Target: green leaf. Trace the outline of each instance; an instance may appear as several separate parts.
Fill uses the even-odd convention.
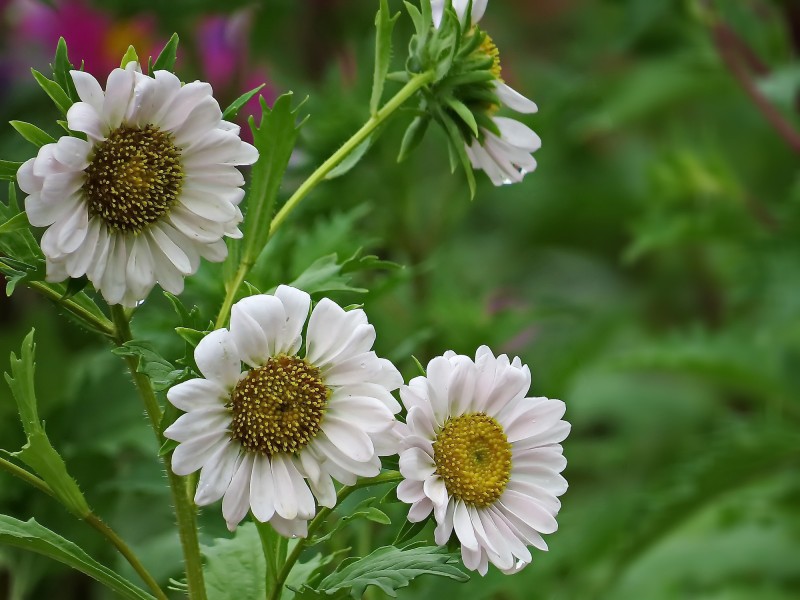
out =
[[[27,215],[24,211],[16,215],[1,225],[0,226],[0,235],[17,231],[21,229],[26,229],[30,226]]]
[[[466,152],[464,140],[456,124],[448,116],[442,116],[440,121],[443,125],[448,136],[450,144],[449,147],[464,169],[469,187],[471,198],[474,198],[476,190],[476,184],[472,165]]]
[[[312,539],[309,545],[315,545],[326,541],[330,539],[340,530],[346,526],[348,522],[361,519],[367,520],[385,525],[391,525],[391,519],[382,511],[370,505],[376,502],[377,497],[369,497],[362,501],[354,508],[335,522],[333,526],[326,534]]]
[[[376,42],[375,61],[372,91],[370,105],[371,114],[375,115],[378,111],[391,58],[392,47],[391,38],[394,26],[400,14],[399,12],[391,16],[387,0],[380,0],[380,7],[375,19],[376,31]]]
[[[135,49],[132,45],[129,45],[121,61],[120,68],[124,69],[129,62],[134,62],[139,63],[139,59]]]
[[[154,600],[152,596],[129,581],[96,561],[83,551],[80,547],[42,526],[33,519],[25,522],[0,514],[0,543],[28,550],[48,557],[65,564],[91,577],[124,597],[134,600]]]
[[[353,150],[334,168],[325,176],[325,180],[330,180],[345,174],[353,168],[363,157],[365,155],[371,144],[373,138],[372,134]]]
[[[24,139],[39,147],[56,142],[55,138],[54,138],[39,128],[32,124],[25,122],[24,121],[9,121],[12,126]]]
[[[397,162],[403,162],[410,154],[422,141],[430,123],[430,117],[426,115],[415,117],[405,132],[398,155]]]
[[[234,245],[226,263],[226,280],[229,281],[241,263],[251,266],[264,248],[269,237],[270,224],[281,183],[302,122],[297,123],[297,116],[300,106],[292,108],[293,94],[289,92],[279,97],[270,109],[263,97],[260,97],[262,112],[260,124],[256,127],[255,120],[251,115],[249,121],[254,137],[254,144],[260,155],[252,170],[252,180],[247,199],[247,208],[244,227],[243,245]]]
[[[14,455],[34,470],[50,486],[58,500],[71,512],[80,518],[84,518],[90,513],[90,509],[77,484],[69,475],[63,460],[51,444],[39,419],[34,383],[35,361],[34,329],[30,331],[23,342],[19,359],[12,351],[10,362],[11,373],[5,373],[5,378],[17,403],[18,409],[27,440],[26,445]]]
[[[145,374],[151,380],[156,391],[161,391],[167,389],[176,383],[183,376],[183,371],[177,369],[168,361],[148,342],[136,340],[127,341],[123,346],[112,349],[113,353],[120,356],[125,356],[138,358],[137,372]]]
[[[448,98],[447,104],[461,119],[465,123],[476,138],[478,137],[478,126],[475,117],[468,107],[460,101],[454,98]]]
[[[360,599],[368,586],[376,586],[392,597],[396,596],[395,590],[406,586],[415,578],[426,574],[444,577],[462,582],[467,581],[470,577],[454,564],[458,559],[440,547],[425,547],[401,549],[390,546],[377,549],[367,556],[340,568],[320,582],[318,589],[330,595],[349,587],[351,598]]]
[[[174,71],[177,55],[177,49],[179,42],[179,37],[177,33],[174,32],[155,61],[150,66],[148,72],[151,74],[158,70]]]
[[[61,86],[54,81],[49,79],[33,68],[31,71],[35,79],[40,86],[53,101],[62,113],[66,115],[73,102]]]
[[[411,540],[419,534],[424,529],[428,522],[428,519],[414,523],[406,520],[397,535],[393,543],[394,546],[399,546]]]
[[[246,597],[251,598],[264,598],[266,594],[264,573],[266,566],[258,533],[254,523],[248,522],[239,526],[232,539],[216,539],[213,545],[204,545],[200,548],[205,558],[204,576],[209,600],[240,600],[243,596],[243,590],[247,590]]]
[[[226,108],[221,119],[229,121],[236,117],[240,109],[262,89],[264,88],[266,84],[262,84],[257,87],[245,93],[240,96]]]
[[[178,335],[190,344],[193,348],[196,347],[206,334],[206,332],[196,330],[191,328],[183,327],[177,327],[175,330]]]
[[[354,255],[340,263],[336,254],[331,254],[320,258],[315,261],[299,276],[289,285],[302,289],[310,294],[319,294],[340,291],[356,293],[367,293],[367,289],[350,285],[352,272],[377,269],[396,269],[401,267],[395,263],[381,260],[372,255],[362,256],[360,248]]]
[[[0,160],[0,180],[16,181],[16,174],[19,168],[23,163],[19,162],[12,161]]]
[[[55,82],[64,90],[73,102],[80,100],[70,72],[74,68],[69,60],[65,38],[61,37],[58,42],[54,62],[52,68]]]

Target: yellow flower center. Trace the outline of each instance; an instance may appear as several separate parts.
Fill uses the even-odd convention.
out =
[[[181,149],[175,146],[171,132],[163,132],[152,124],[143,128],[122,126],[112,131],[106,140],[98,144],[94,149],[90,163],[85,170],[86,178],[83,189],[88,201],[90,214],[100,216],[110,228],[125,232],[138,233],[164,216],[177,200],[181,190],[184,174],[180,159]]]
[[[446,489],[450,495],[467,503],[479,507],[486,507],[497,501],[503,493],[510,478],[512,453],[511,446],[501,425],[493,418],[483,413],[471,413],[449,419],[437,435],[433,445],[436,471],[444,481]]]
[[[484,32],[482,32],[484,37],[478,50],[479,52],[492,59],[492,65],[490,69],[491,72],[498,80],[503,81],[501,76],[502,70],[499,51],[496,45],[490,36]]]
[[[232,411],[231,436],[247,449],[269,456],[281,453],[293,453],[303,449],[319,431],[330,394],[329,390],[323,383],[319,369],[296,356],[280,355],[269,359],[264,366],[252,370],[238,382],[232,393],[229,405]]]

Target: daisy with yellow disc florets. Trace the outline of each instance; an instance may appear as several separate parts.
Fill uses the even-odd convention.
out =
[[[195,501],[200,506],[222,499],[222,512],[231,531],[250,511],[257,520],[269,523],[285,536],[306,536],[307,521],[315,515],[315,499],[321,506],[335,507],[336,495],[333,479],[350,486],[360,477],[376,476],[381,470],[380,456],[397,453],[394,416],[401,408],[390,393],[403,383],[397,368],[371,351],[376,332],[361,309],[346,311],[327,298],[320,301],[309,315],[310,295],[288,286],[280,286],[273,295],[250,296],[233,305],[230,328],[211,332],[196,346],[195,359],[203,377],[187,381],[169,389],[168,400],[186,413],[165,431],[165,436],[179,442],[172,459],[172,469],[181,476],[201,470]]]
[[[42,146],[37,156],[24,163],[16,174],[20,188],[28,194],[24,206],[31,225],[47,228],[40,241],[47,265],[47,281],[86,276],[109,303],[131,306],[144,299],[156,283],[176,294],[182,291],[184,277],[197,271],[201,257],[218,263],[228,255],[224,237],[240,237],[242,214],[238,207],[244,195],[244,179],[236,166],[253,164],[259,155],[253,146],[239,139],[239,127],[225,120],[209,84],[197,81],[183,85],[175,75],[162,69],[146,77],[135,61],[110,73],[104,91],[94,76],[82,71],[69,72],[80,100],[69,107],[66,120],[70,130],[79,133]]]
[[[567,490],[567,482],[560,474],[567,464],[560,444],[569,433],[570,425],[561,419],[565,411],[565,404],[559,400],[526,397],[531,381],[529,369],[516,358],[510,361],[506,355],[495,357],[487,347],[480,347],[474,359],[450,352],[428,363],[426,376],[417,377],[401,389],[401,398],[408,411],[406,423],[398,426],[401,439],[400,470],[404,478],[397,490],[399,499],[412,505],[407,519],[418,523],[433,513],[436,523],[435,540],[438,545],[446,545],[454,532],[460,544],[463,562],[467,568],[486,574],[489,561],[506,573],[516,572],[533,560],[528,545],[547,550],[542,534],[553,533],[557,528],[556,516],[560,508],[558,497]]]

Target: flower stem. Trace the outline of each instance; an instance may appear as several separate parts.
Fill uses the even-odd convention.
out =
[[[322,508],[313,520],[309,523],[307,536],[299,540],[288,556],[278,575],[276,584],[267,600],[279,600],[284,585],[293,567],[315,532],[325,521],[332,511],[342,503],[350,494],[359,489],[370,486],[402,481],[402,475],[396,471],[385,471],[379,475],[371,478],[362,479],[352,486],[346,486],[340,489],[337,495],[336,504],[331,508]]]
[[[199,544],[195,507],[189,495],[186,478],[176,475],[171,468],[171,453],[162,457],[170,486],[184,558],[190,600],[206,600],[206,595]],[[126,355],[125,360],[143,403],[158,443],[162,444],[164,440],[161,430],[162,411],[149,378],[144,374],[138,372],[138,358]],[[118,347],[133,339],[130,330],[129,317],[121,306],[115,305],[110,308],[116,331],[115,339]]]
[[[115,547],[147,585],[154,594],[158,600],[168,600],[166,595],[132,550],[116,532],[96,515],[91,512],[82,519],[100,533]],[[43,480],[24,469],[0,457],[0,467],[44,493],[55,498],[53,491],[47,483]]]
[[[436,77],[434,71],[428,71],[414,75],[398,93],[394,96],[379,110],[367,120],[365,124],[304,181],[273,218],[270,224],[269,236],[270,238],[302,200],[337,166],[357,148],[368,139],[370,135],[410,98]],[[228,287],[224,300],[215,323],[215,328],[219,329],[224,326],[237,293],[252,265],[243,262],[239,266],[232,282]]]

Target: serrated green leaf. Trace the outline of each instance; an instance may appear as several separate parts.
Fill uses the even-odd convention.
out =
[[[252,178],[246,202],[243,243],[233,245],[225,265],[226,283],[230,283],[233,276],[242,263],[249,269],[260,254],[269,238],[270,224],[281,183],[294,147],[298,132],[303,122],[297,123],[298,112],[302,104],[292,108],[293,94],[289,92],[279,97],[270,109],[263,97],[260,97],[262,112],[258,127],[252,115],[249,120],[254,139],[254,144],[259,153],[259,157],[252,169]]]
[[[10,121],[10,123],[15,130],[26,140],[39,147],[56,142],[55,138],[54,138],[33,124],[21,121]]]
[[[19,168],[23,163],[19,162],[12,161],[0,160],[0,180],[16,181],[16,174]]]
[[[264,88],[266,84],[262,84],[257,87],[241,95],[228,106],[223,113],[222,119],[230,121],[237,116],[240,109],[257,94],[260,90]]]
[[[152,64],[149,69],[150,74],[158,70],[165,70],[170,72],[174,70],[177,56],[177,50],[179,42],[179,37],[177,33],[173,33],[169,40],[166,44],[157,58]]]
[[[139,57],[133,45],[129,45],[121,61],[120,66],[123,69],[131,62],[139,63]]]
[[[0,226],[0,235],[14,232],[22,229],[26,229],[30,226],[27,215],[27,214],[23,212],[16,215],[1,225]]]
[[[363,157],[371,145],[373,138],[372,134],[346,156],[344,160],[343,160],[324,177],[327,181],[341,176],[350,171]]]
[[[75,544],[37,523],[34,519],[24,522],[5,515],[0,515],[0,543],[6,544],[34,552],[58,561],[91,577],[124,597],[134,600],[154,600],[153,596],[138,587],[123,577],[93,559]]]
[[[378,111],[391,58],[392,46],[391,38],[394,26],[399,16],[399,12],[391,16],[387,0],[380,0],[380,7],[375,19],[376,31],[376,44],[373,83],[370,105],[371,114],[375,115]]]
[[[127,341],[123,346],[112,349],[113,353],[120,356],[134,357],[138,359],[137,372],[145,374],[151,381],[156,391],[162,391],[174,385],[183,375],[183,371],[177,369],[168,361],[148,342],[136,340]]]
[[[467,581],[470,577],[454,564],[458,560],[441,547],[425,547],[402,549],[390,546],[377,549],[367,556],[338,569],[319,583],[318,590],[331,594],[343,589],[350,589],[351,598],[360,599],[368,586],[376,586],[392,597],[396,596],[395,590],[406,586],[415,578],[425,574],[444,577],[462,582]]]
[[[191,328],[183,327],[177,327],[175,330],[178,335],[186,341],[193,347],[196,347],[206,334],[206,332],[196,330]]]
[[[31,69],[32,74],[39,85],[52,100],[60,111],[65,115],[73,102],[61,86],[54,81],[49,79],[35,69]]]
[[[60,36],[57,46],[54,63],[52,66],[53,74],[55,82],[64,90],[73,102],[78,101],[79,97],[70,73],[74,68],[69,60],[67,46],[65,39]]]
[[[5,378],[16,402],[27,441],[26,445],[14,455],[30,467],[49,485],[57,499],[71,512],[82,519],[90,513],[89,507],[75,480],[69,476],[64,461],[51,444],[39,419],[37,402],[34,385],[35,357],[34,329],[24,339],[19,359],[12,351],[10,362],[11,373],[5,373]]]
[[[350,286],[351,277],[342,274],[342,266],[338,261],[337,254],[331,254],[317,260],[289,285],[303,290],[311,294],[318,294],[336,291],[347,291],[355,293],[367,293],[367,289]]]
[[[204,576],[209,600],[241,600],[244,589],[248,598],[264,598],[266,593],[265,581],[264,577],[266,566],[258,533],[254,523],[248,522],[238,526],[232,539],[218,539],[211,545],[201,545],[201,551],[205,558]]]

